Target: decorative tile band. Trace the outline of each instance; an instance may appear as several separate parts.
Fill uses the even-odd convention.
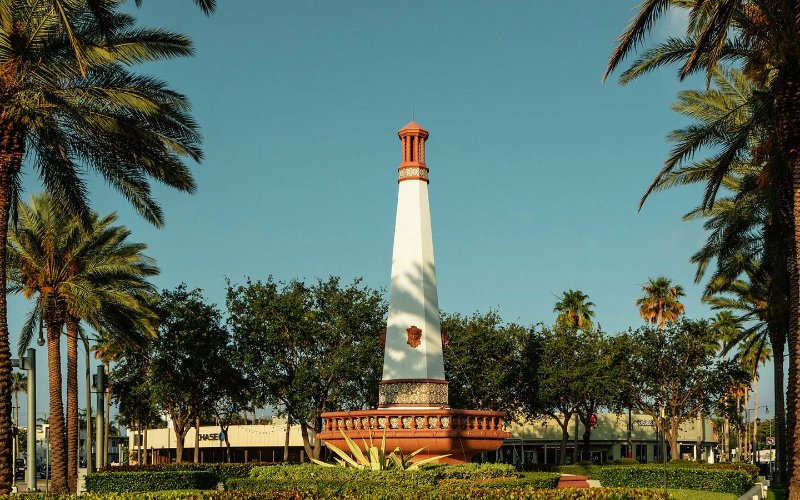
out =
[[[448,385],[444,383],[420,382],[399,382],[397,383],[382,383],[379,387],[379,406],[394,405],[427,405],[436,406],[448,404]]]
[[[428,176],[428,168],[419,166],[414,166],[412,167],[402,167],[398,169],[399,176],[398,181],[417,179],[422,180],[429,181]]]

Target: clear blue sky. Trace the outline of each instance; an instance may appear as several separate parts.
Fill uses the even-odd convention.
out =
[[[116,211],[162,268],[156,285],[170,288],[184,280],[224,308],[225,277],[237,282],[247,277],[314,278],[337,274],[348,280],[360,275],[371,288],[388,288],[400,149],[396,133],[414,115],[430,132],[427,151],[440,308],[444,311],[467,313],[497,308],[505,320],[529,324],[552,321],[555,297],[567,289],[582,289],[596,305],[596,318],[606,331],[615,332],[642,325],[634,303],[646,278],[664,274],[685,287],[687,316],[700,318],[712,314],[700,301],[701,288],[693,284],[694,267],[687,260],[705,239],[701,226],[680,220],[700,200],[697,188],[658,194],[637,214],[637,202],[669,151],[664,136],[686,120],[668,109],[680,87],[673,70],[664,70],[626,87],[600,80],[615,39],[633,14],[637,0],[543,2],[539,1],[338,2],[221,0],[217,14],[206,19],[186,0],[144,0],[141,21],[187,33],[196,40],[197,56],[144,67],[190,97],[205,137],[205,162],[195,170],[200,190],[193,196],[158,189],[167,218],[166,228],[155,230],[130,210],[122,198],[98,180],[92,182],[92,205],[100,212]],[[28,304],[18,298],[11,301],[10,326],[15,337]],[[671,14],[655,33],[660,38],[682,29],[682,18]],[[763,376],[759,402],[772,405],[770,373]],[[46,391],[40,389],[39,411],[46,411]],[[29,173],[26,188],[40,189]]]

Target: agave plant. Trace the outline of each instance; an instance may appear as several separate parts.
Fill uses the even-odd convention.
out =
[[[413,458],[426,448],[420,448],[405,457],[399,447],[387,455],[386,450],[386,430],[384,427],[380,448],[374,445],[372,435],[369,436],[369,442],[362,440],[364,444],[363,452],[357,444],[340,429],[340,431],[350,450],[350,454],[329,443],[325,445],[338,456],[336,465],[312,459],[314,463],[327,467],[343,467],[377,471],[390,470],[415,470],[426,464],[433,463],[450,455],[444,455],[429,457],[412,463]]]

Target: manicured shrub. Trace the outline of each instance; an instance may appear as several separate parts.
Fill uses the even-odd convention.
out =
[[[476,487],[485,488],[532,488],[551,489],[555,488],[559,481],[560,474],[555,473],[535,472],[525,474],[521,477],[500,477],[476,481],[467,479],[447,479],[439,482],[438,486],[440,491],[460,490],[466,488]]]
[[[249,491],[245,490],[197,492],[133,493],[92,494],[77,496],[30,496],[29,499],[66,500],[204,500],[326,500],[343,499],[341,500],[381,499],[388,498],[400,500],[468,500],[474,498],[489,500],[517,500],[521,499],[538,500],[669,500],[662,490],[617,489],[609,488],[547,490],[528,488],[483,488],[477,487],[440,496],[439,491],[400,490],[384,487],[382,489],[360,490],[356,489],[344,490],[330,492],[314,488],[305,489],[297,488],[280,491]]]
[[[593,479],[597,479],[597,475],[600,470],[605,467],[616,467],[614,466],[586,465],[574,465],[554,466],[551,471],[563,474],[583,475]]]
[[[277,465],[271,462],[250,462],[248,463],[206,463],[202,464],[188,463],[177,463],[153,465],[107,466],[103,467],[99,472],[107,472],[111,473],[124,472],[143,472],[148,471],[159,472],[177,470],[204,470],[213,472],[219,475],[219,480],[223,481],[228,478],[237,477],[248,477],[252,468]]]
[[[691,489],[729,493],[741,495],[753,485],[752,477],[746,472],[739,470],[711,469],[704,467],[667,467],[667,483],[670,488]],[[599,480],[603,486],[612,487],[658,488],[664,486],[664,468],[656,466],[609,466],[599,468],[594,477]]]
[[[755,482],[759,474],[759,467],[753,464],[744,463],[740,463],[728,463],[702,464],[702,467],[710,469],[735,470],[739,470],[748,473],[751,477],[753,482]]]
[[[190,462],[185,462],[181,463],[177,463],[153,465],[129,465],[105,466],[99,469],[98,472],[106,473],[125,472],[146,472],[150,471],[154,472],[158,472],[178,470],[207,470],[208,464],[197,464]]]
[[[615,465],[637,465],[641,464],[635,459],[631,458],[621,458],[613,460],[612,464]]]
[[[218,481],[217,475],[209,471],[192,470],[155,471],[138,472],[110,473],[97,473],[89,474],[86,478],[86,487],[89,492],[107,493],[112,492],[137,492],[167,490],[194,489],[214,489]]]
[[[400,483],[407,484],[434,485],[445,479],[462,479],[481,480],[504,477],[522,477],[514,466],[506,464],[431,465],[415,471],[375,471],[338,467],[329,468],[311,464],[283,465],[253,468],[250,474],[251,478],[268,480],[287,481],[319,480],[324,481],[370,481],[379,480],[396,484]]]

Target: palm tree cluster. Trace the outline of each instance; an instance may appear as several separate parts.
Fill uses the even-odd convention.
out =
[[[737,347],[738,356],[756,378],[758,365],[772,352],[775,370],[778,476],[788,478],[790,498],[800,498],[800,474],[792,474],[800,463],[800,418],[796,385],[800,354],[798,330],[800,323],[800,280],[798,273],[800,234],[796,221],[800,220],[800,66],[800,4],[783,0],[645,0],[621,36],[610,58],[604,79],[641,45],[661,17],[670,9],[681,9],[689,15],[685,36],[673,37],[643,49],[619,80],[624,84],[665,65],[678,63],[680,80],[698,72],[705,75],[706,89],[681,92],[673,108],[693,120],[691,124],[668,135],[674,145],[662,168],[641,200],[640,208],[651,193],[680,185],[699,184],[705,187],[700,205],[686,215],[687,219],[703,218],[709,239],[691,259],[697,266],[697,281],[706,280],[705,299],[715,308],[736,311],[737,332],[725,341],[725,352]],[[789,376],[784,410],[783,377],[784,346],[788,340]]]
[[[132,344],[154,334],[155,315],[149,308],[150,297],[154,291],[147,278],[159,272],[153,262],[142,254],[145,245],[128,243],[129,232],[121,226],[114,226],[115,214],[100,218],[95,214],[91,214],[88,229],[76,218],[71,218],[57,207],[52,198],[46,195],[32,198],[30,204],[21,203],[18,208],[19,220],[14,231],[10,233],[8,245],[8,290],[35,300],[20,338],[19,351],[23,352],[29,345],[39,324],[47,329],[48,363],[50,402],[50,434],[54,487],[61,486],[61,481],[66,480],[70,490],[74,490],[78,464],[78,403],[77,348],[82,322],[96,331],[108,332],[117,343]],[[67,413],[65,434],[62,395],[60,343],[62,334],[66,336],[67,356]]]
[[[77,391],[70,389],[76,381],[77,338],[84,324],[99,331],[148,333],[137,313],[144,308],[149,287],[142,280],[156,271],[151,261],[139,255],[143,247],[126,243],[127,231],[114,225],[114,216],[102,218],[90,211],[90,198],[82,172],[95,172],[132,204],[145,219],[160,227],[164,221],[162,210],[151,194],[151,179],[181,191],[194,192],[195,184],[185,160],[201,161],[199,129],[191,116],[188,100],[159,79],[135,73],[132,68],[140,63],[192,55],[192,43],[186,36],[158,28],[139,27],[134,16],[123,11],[124,0],[10,0],[0,2],[0,274],[9,278],[12,288],[37,301],[23,330],[23,345],[30,341],[37,325],[46,327],[50,376],[51,432],[53,439],[53,492],[74,491],[77,442]],[[0,494],[10,490],[12,472],[11,453],[11,352],[8,333],[6,293],[0,293]],[[48,195],[20,204],[20,176],[27,168],[36,173]],[[67,423],[64,429],[59,367],[61,334],[67,336]],[[206,15],[215,9],[215,0],[193,0]],[[20,222],[9,242],[9,222]]]

